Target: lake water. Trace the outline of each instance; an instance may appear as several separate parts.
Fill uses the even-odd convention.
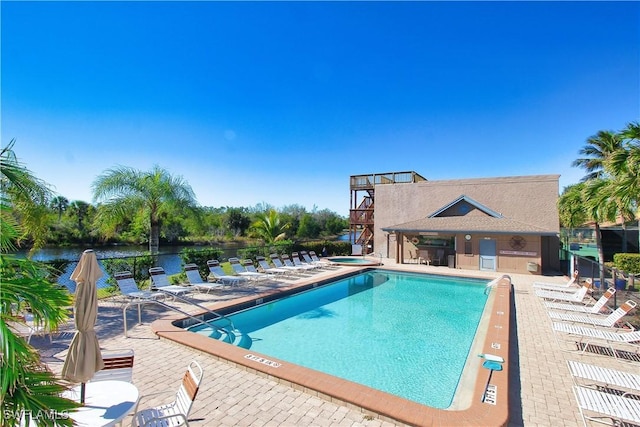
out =
[[[38,261],[48,261],[62,259],[72,261],[58,279],[58,283],[67,287],[71,292],[75,292],[75,283],[69,278],[84,250],[93,249],[100,264],[103,259],[132,257],[148,254],[148,246],[110,245],[112,246],[92,246],[59,247],[41,248],[31,255],[31,259]],[[182,261],[179,254],[184,248],[201,249],[210,248],[206,246],[161,246],[158,255],[156,265],[163,268],[168,275],[180,273],[182,269]],[[234,243],[226,243],[214,247],[222,249],[223,253],[222,258],[226,259],[237,255],[237,251],[245,246]],[[107,282],[107,272],[98,282],[98,288],[109,286]],[[27,251],[20,251],[15,254],[19,257],[27,257]]]

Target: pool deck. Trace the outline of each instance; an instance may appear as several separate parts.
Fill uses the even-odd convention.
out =
[[[143,308],[143,324],[135,325],[138,316],[133,308],[128,313],[129,338],[124,338],[121,303],[113,300],[104,300],[99,303],[99,318],[96,328],[103,349],[131,348],[135,351],[134,383],[143,395],[160,391],[176,390],[189,361],[195,359],[203,366],[205,373],[202,387],[189,417],[191,425],[214,426],[390,426],[403,424],[313,391],[207,355],[202,352],[175,343],[167,339],[158,339],[152,330],[151,322],[174,314],[159,306],[148,305]],[[567,360],[575,360],[631,372],[637,371],[640,363],[623,362],[609,357],[563,352],[568,346],[553,334],[550,320],[542,303],[532,292],[532,282],[542,279],[547,282],[564,283],[566,278],[511,274],[514,300],[511,327],[511,346],[507,361],[509,365],[509,426],[578,426],[584,424],[571,389],[574,383],[567,366]],[[31,342],[40,352],[44,360],[53,371],[60,372],[72,334],[66,332],[54,337],[53,344],[45,337],[34,337]],[[267,291],[271,284],[253,286],[245,286],[217,294],[194,294],[195,300],[206,305],[252,297],[257,293]],[[476,277],[497,278],[503,274],[410,264],[397,265],[391,260],[383,260],[386,267],[402,270]],[[355,267],[341,267],[314,274],[311,278],[288,281],[291,285],[320,280],[349,271]],[[462,425],[458,419],[438,419],[440,425]],[[130,415],[123,423],[129,425]],[[73,329],[68,324],[64,330]]]

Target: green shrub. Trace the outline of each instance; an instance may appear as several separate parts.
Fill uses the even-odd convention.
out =
[[[123,271],[128,271],[132,273],[136,282],[141,286],[142,282],[149,278],[149,274],[148,270],[155,265],[157,256],[149,255],[141,255],[122,258],[114,258],[104,259],[101,261],[105,270],[109,275],[108,283],[114,285],[116,284],[113,278],[115,273]]]
[[[202,277],[207,277],[209,273],[209,269],[207,265],[207,261],[212,259],[219,260],[223,253],[223,251],[219,248],[206,248],[202,249],[186,248],[179,253],[183,266],[191,263],[196,264]]]
[[[618,253],[614,255],[614,267],[628,274],[640,275],[640,254],[624,253]]]

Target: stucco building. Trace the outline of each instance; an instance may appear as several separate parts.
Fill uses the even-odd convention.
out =
[[[387,185],[375,176],[388,176],[394,174],[376,174],[371,176],[376,184],[371,192],[372,226],[371,242],[365,246],[399,263],[420,262],[459,268],[505,272],[539,274],[560,269],[559,254],[559,219],[557,205],[559,190],[559,175],[544,175],[429,181],[412,172],[407,172],[420,179],[412,179],[407,182],[387,181]]]

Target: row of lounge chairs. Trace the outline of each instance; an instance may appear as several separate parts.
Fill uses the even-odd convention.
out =
[[[184,271],[187,278],[187,283],[176,285],[171,284],[167,275],[162,267],[154,267],[149,269],[151,280],[151,290],[141,290],[136,283],[131,273],[127,271],[119,272],[114,275],[121,294],[130,301],[140,302],[156,300],[162,301],[169,297],[178,297],[194,291],[208,293],[214,290],[220,290],[227,286],[235,286],[245,283],[275,280],[290,277],[299,277],[333,265],[329,262],[320,260],[314,251],[308,252],[292,253],[293,256],[272,254],[270,256],[271,263],[264,257],[256,256],[257,269],[252,260],[241,260],[237,258],[229,258],[229,262],[233,270],[233,274],[226,274],[218,260],[207,260],[207,266],[210,273],[204,281],[201,275],[199,267],[192,263],[184,266]]]
[[[567,284],[559,285],[544,283],[534,283],[535,294],[540,297],[552,320],[554,332],[562,339],[569,339],[577,350],[567,350],[583,354],[590,349],[606,349],[595,353],[611,356],[628,355],[633,356],[625,359],[640,367],[640,332],[624,321],[624,317],[636,307],[636,303],[630,299],[613,311],[607,305],[616,292],[615,288],[610,288],[594,303],[589,303],[590,282],[580,287],[577,270]],[[568,366],[574,381],[573,391],[583,418],[600,422],[604,419],[610,419],[615,424],[640,423],[640,376],[634,373],[616,370],[572,360],[568,360]]]

